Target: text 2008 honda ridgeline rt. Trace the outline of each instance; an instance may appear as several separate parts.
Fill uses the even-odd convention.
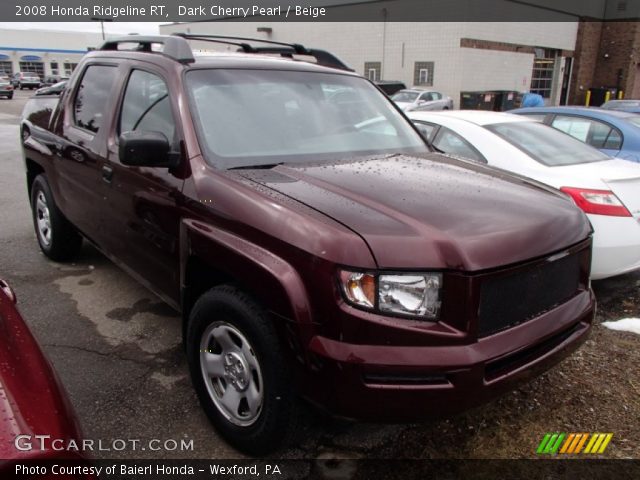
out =
[[[586,339],[596,306],[589,285],[591,229],[586,217],[570,200],[533,182],[432,152],[412,125],[374,85],[349,71],[331,54],[294,45],[251,46],[246,39],[207,38],[236,45],[245,52],[212,54],[194,59],[185,36],[136,37],[111,41],[83,58],[59,102],[42,97],[27,104],[22,130],[27,176],[37,238],[44,253],[55,261],[71,258],[85,237],[138,280],[183,313],[185,343],[194,386],[211,421],[232,444],[258,454],[274,448],[293,427],[298,396],[342,417],[394,421],[413,420],[460,411],[487,400],[552,366]],[[315,63],[285,58],[293,53],[315,56]]]

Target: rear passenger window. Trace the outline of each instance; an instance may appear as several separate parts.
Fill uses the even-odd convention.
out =
[[[436,127],[436,125],[428,123],[423,121],[413,120],[413,121],[416,125],[418,129],[425,139],[430,140]]]
[[[557,115],[552,122],[553,127],[563,131],[586,143],[598,149],[620,149],[622,139],[620,132],[616,129],[603,122],[582,117]]]
[[[433,145],[447,154],[453,155],[470,159],[485,163],[487,162],[482,155],[464,139],[459,135],[445,127],[441,127],[433,142]]]
[[[170,142],[174,142],[175,124],[170,104],[167,86],[163,79],[154,74],[139,70],[133,70],[127,85],[120,118],[119,133],[130,131],[151,131],[163,133]]]
[[[116,77],[117,68],[113,66],[97,65],[92,65],[86,69],[74,100],[74,118],[75,124],[79,127],[94,133],[98,132],[102,124],[108,103],[112,100],[111,95],[112,86]]]

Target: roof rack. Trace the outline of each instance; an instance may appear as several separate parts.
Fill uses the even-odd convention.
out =
[[[318,65],[349,71],[354,71],[335,56],[327,51],[316,49],[311,49],[299,44],[294,44],[254,38],[217,35],[183,33],[179,32],[168,35],[148,36],[130,35],[111,39],[105,42],[99,49],[103,51],[107,50],[118,50],[119,44],[139,44],[135,51],[160,53],[184,64],[196,62],[187,40],[193,40],[232,45],[238,47],[240,51],[247,53],[264,54],[275,54],[292,59],[294,55],[304,55],[314,57]],[[162,52],[157,52],[152,49],[152,44],[163,44]],[[266,44],[270,46],[256,47],[247,42]]]
[[[152,47],[153,44],[163,44],[163,49],[160,53],[182,63],[186,64],[196,62],[193,53],[187,41],[176,36],[149,36],[130,35],[107,40],[98,50],[118,50],[119,45],[125,43],[137,43],[138,47],[134,50],[144,52],[153,52]]]
[[[333,68],[350,71],[354,71],[335,56],[327,51],[308,48],[300,44],[280,42],[271,40],[260,39],[248,37],[240,37],[219,35],[197,34],[177,32],[171,35],[189,40],[194,40],[233,45],[239,47],[240,50],[246,53],[267,54],[277,54],[284,57],[293,58],[293,55],[305,55],[315,57],[317,64]],[[260,43],[270,45],[269,47],[256,47],[246,42]]]

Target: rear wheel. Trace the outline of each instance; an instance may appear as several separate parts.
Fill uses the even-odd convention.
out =
[[[276,333],[266,313],[256,302],[243,292],[232,286],[220,286],[210,290],[197,301],[190,316],[187,334],[187,353],[192,381],[202,406],[209,419],[226,440],[241,451],[255,455],[262,455],[277,448],[290,434],[298,417],[298,406],[288,373],[289,369],[286,364]]]
[[[41,174],[33,180],[31,195],[31,200],[33,219],[37,238],[41,249],[46,256],[56,261],[68,260],[77,254],[83,241],[79,234],[58,209],[54,201],[45,175]]]

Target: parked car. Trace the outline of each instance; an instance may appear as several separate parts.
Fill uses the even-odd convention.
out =
[[[44,95],[59,95],[63,92],[66,87],[68,81],[64,80],[55,84],[51,86],[43,87],[36,90],[35,95],[39,96]]]
[[[634,113],[640,113],[640,99],[621,99],[619,100],[611,100],[606,102],[601,105],[601,108],[609,110],[613,110],[624,111]]]
[[[403,82],[390,80],[380,80],[373,82],[384,92],[390,96],[403,89],[406,89],[406,85]]]
[[[450,97],[446,96],[439,92],[428,88],[415,88],[409,89],[401,90],[394,94],[391,98],[396,104],[400,108],[404,111],[418,111],[441,110],[449,110],[453,109],[453,101]]]
[[[14,92],[13,91],[13,87],[8,77],[0,77],[0,97],[5,97],[12,100]]]
[[[23,90],[25,87],[30,89],[39,88],[41,82],[40,78],[37,74],[28,72],[18,72],[13,75],[12,79],[12,83],[14,88]]]
[[[84,453],[73,450],[61,450],[62,446],[67,445],[72,441],[81,446],[82,436],[76,414],[56,373],[16,308],[16,295],[6,282],[0,279],[0,403],[0,474],[1,478],[12,478],[16,473],[16,466],[28,462],[50,460],[74,460],[82,463],[86,458]]]
[[[66,81],[70,78],[58,75],[51,75],[45,77],[41,84],[41,87],[49,87],[61,82]]]
[[[524,116],[490,112],[455,111],[451,112],[417,112],[408,114],[412,120],[421,124],[434,146],[447,153],[462,156],[528,177],[563,191],[586,213],[594,229],[592,279],[600,279],[621,274],[640,268],[640,165],[610,157],[570,137]]]
[[[579,107],[536,107],[512,110],[510,113],[528,116],[564,132],[600,150],[610,156],[640,163],[640,116],[632,113],[595,108]]]
[[[52,97],[33,97],[27,104],[20,130],[36,236],[41,249],[52,261],[70,260],[85,237],[183,315],[183,336],[193,384],[204,410],[224,438],[243,451],[258,455],[274,449],[295,427],[299,396],[339,416],[357,419],[408,421],[458,412],[488,400],[543,371],[577,348],[587,337],[594,315],[594,297],[590,288],[591,228],[585,215],[563,194],[525,180],[434,152],[384,93],[327,52],[243,38],[245,52],[192,56],[188,38],[239,43],[236,38],[184,34],[180,36],[133,36],[109,40],[98,50],[85,55],[52,112]],[[299,52],[316,57],[316,63],[287,58]]]

